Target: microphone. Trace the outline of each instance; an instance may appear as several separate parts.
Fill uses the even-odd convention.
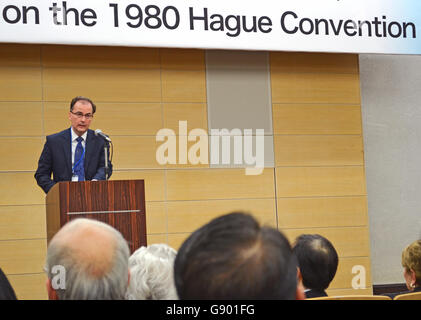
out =
[[[111,140],[108,135],[107,135],[100,130],[101,129],[96,129],[95,131],[95,135],[98,136],[99,136],[106,140],[107,141],[111,142]]]

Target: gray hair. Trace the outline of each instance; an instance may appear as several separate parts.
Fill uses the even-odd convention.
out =
[[[104,266],[97,266],[91,261],[81,261],[70,246],[68,242],[58,240],[53,238],[49,245],[47,252],[46,267],[47,276],[50,280],[54,278],[54,266],[61,266],[65,271],[65,287],[55,288],[59,300],[107,300],[124,299],[124,295],[127,289],[129,272],[128,269],[128,259],[130,255],[128,244],[119,231],[105,223],[90,219],[80,218],[67,223],[59,232],[55,237],[58,238],[57,235],[70,234],[79,228],[88,227],[92,227],[106,231],[114,241],[110,245],[110,250],[113,250],[109,264],[104,272],[101,276],[94,276],[91,271]]]
[[[126,299],[131,300],[173,300],[178,299],[174,282],[173,267],[177,251],[165,244],[153,244],[146,247],[142,247],[135,251],[129,259],[129,264],[131,279],[126,295]]]

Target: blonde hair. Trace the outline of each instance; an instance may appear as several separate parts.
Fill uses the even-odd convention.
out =
[[[416,283],[417,285],[421,285],[421,240],[416,240],[405,248],[402,253],[402,266],[408,271],[412,270],[415,272],[416,278]]]

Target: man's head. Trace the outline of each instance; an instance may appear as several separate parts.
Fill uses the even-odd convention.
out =
[[[80,136],[84,134],[88,130],[96,110],[96,105],[88,98],[79,96],[72,99],[70,105],[69,118],[72,127],[75,133]]]
[[[321,235],[315,234],[305,234],[300,236],[296,239],[293,250],[297,258],[304,287],[310,289],[323,291],[328,288],[336,273],[338,264],[338,256],[334,247],[330,241]]]
[[[50,299],[69,300],[79,300],[98,299],[102,300],[123,299],[128,285],[129,277],[128,261],[130,253],[127,243],[119,232],[107,224],[93,220],[81,218],[67,223],[53,238],[49,244],[47,252],[46,270],[48,275],[47,288]],[[55,278],[60,276],[60,282]]]
[[[285,236],[277,230],[269,227],[261,227],[252,216],[242,213],[233,213],[216,218],[194,232],[182,245],[177,255],[174,268],[176,288],[180,299],[293,299],[304,297],[301,288],[297,289],[297,265],[289,243]]]

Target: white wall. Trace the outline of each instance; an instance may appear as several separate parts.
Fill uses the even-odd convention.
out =
[[[370,229],[373,284],[404,283],[401,264],[401,252],[406,245],[421,237],[421,56],[383,55],[360,55],[360,70],[364,143]]]

